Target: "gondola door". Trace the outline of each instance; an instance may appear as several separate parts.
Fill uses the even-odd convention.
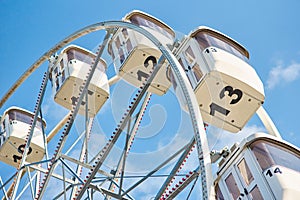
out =
[[[225,179],[224,180],[227,191],[226,193],[223,193],[225,197],[225,199],[236,200],[248,200],[248,199],[245,195],[243,187],[241,184],[241,183],[235,170],[232,168],[228,174],[227,174]],[[227,199],[226,197],[227,195]]]
[[[230,199],[247,200],[256,200],[273,199],[273,198],[262,178],[259,174],[256,167],[253,164],[248,152],[246,152],[243,157],[238,160],[233,166],[230,171],[227,175],[225,179],[225,184],[227,188]]]

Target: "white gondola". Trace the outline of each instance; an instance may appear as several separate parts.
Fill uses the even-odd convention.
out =
[[[183,41],[176,54],[179,62],[184,69],[196,96],[204,122],[232,132],[237,132],[242,129],[247,122],[264,101],[264,91],[262,82],[255,71],[248,63],[249,55],[248,51],[234,40],[225,35],[207,27],[200,27],[188,35]],[[182,98],[181,105],[186,105]],[[170,74],[170,78],[174,81],[172,74]]]
[[[70,110],[73,109],[72,108],[78,100],[80,90],[83,86],[83,81],[86,80],[88,74],[91,68],[92,62],[95,58],[95,54],[83,48],[73,45],[71,45],[62,50],[62,52],[57,56],[55,56],[50,59],[50,78],[52,85],[52,89],[54,97],[55,102]],[[106,73],[106,65],[105,60],[101,59],[95,71],[90,84],[88,88],[88,116],[92,117],[95,116],[100,109],[109,97],[109,90],[108,79]],[[82,102],[79,110],[79,114],[85,115],[86,111],[86,98],[84,98]],[[54,62],[56,64],[54,67]]]
[[[214,184],[215,186],[216,196],[218,200],[229,199],[241,199],[239,200],[250,199],[260,200],[267,199],[278,199],[283,200],[294,199],[300,196],[300,189],[299,185],[300,181],[300,149],[284,141],[270,135],[261,133],[257,133],[246,138],[239,144],[235,144],[219,163],[219,167],[217,173]]]
[[[31,121],[35,115],[33,113],[23,109],[16,107],[12,107],[5,111],[1,119],[1,124],[0,147],[0,160],[5,163],[12,166],[17,167],[25,148],[25,139],[30,131]],[[28,150],[27,157],[26,161],[30,163],[35,162],[42,160],[45,151],[43,138],[42,127],[46,128],[46,122],[38,117],[33,133],[30,146]]]
[[[145,80],[153,70],[154,63],[155,65],[162,54],[160,51],[151,41],[141,34],[130,29],[123,28],[119,28],[113,36],[108,46],[108,51],[112,58],[118,75],[131,84],[139,88]],[[140,11],[133,11],[125,16],[123,20],[139,26],[145,29],[155,36],[165,46],[173,44],[175,37],[174,31],[168,26],[159,20],[147,14]],[[150,92],[160,95],[166,94],[171,84],[169,80],[166,77],[166,70],[165,66],[162,66],[152,83],[149,89]]]

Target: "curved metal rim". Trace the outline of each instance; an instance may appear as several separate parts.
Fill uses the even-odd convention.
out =
[[[211,164],[206,136],[204,129],[203,122],[197,102],[196,98],[191,87],[188,83],[187,79],[184,75],[183,69],[181,68],[179,63],[169,49],[168,49],[156,38],[150,33],[144,29],[136,25],[127,22],[119,21],[104,21],[86,27],[77,31],[64,39],[53,47],[47,52],[42,55],[34,64],[29,67],[8,91],[0,101],[0,109],[3,105],[22,83],[43,63],[53,54],[66,45],[74,40],[87,34],[93,32],[100,30],[112,28],[117,28],[122,27],[132,29],[142,34],[146,37],[156,45],[158,49],[162,52],[163,56],[167,59],[172,69],[185,97],[191,118],[197,145],[199,163],[200,165],[199,170],[200,176],[201,174],[203,199],[207,199],[213,195],[212,184],[212,177]]]

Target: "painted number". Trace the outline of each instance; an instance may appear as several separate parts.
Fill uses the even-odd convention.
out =
[[[231,104],[235,104],[239,102],[242,97],[243,94],[241,90],[237,89],[233,89],[231,86],[227,86],[223,88],[219,95],[220,99],[224,98],[225,96],[225,92],[228,92],[228,96],[231,97],[234,95],[237,97],[233,99],[232,99],[230,103]]]
[[[23,144],[18,147],[18,152],[21,154],[25,153],[24,152],[25,144]],[[14,162],[17,163],[19,159],[20,161],[22,157],[23,156],[13,155],[13,156]],[[27,154],[28,155],[30,155],[32,151],[32,149],[30,146]]]
[[[234,104],[238,103],[241,99],[243,95],[243,93],[241,90],[237,89],[233,89],[233,87],[231,86],[227,86],[223,88],[220,93],[219,96],[220,99],[223,99],[227,93],[227,96],[231,97],[232,99],[230,103],[230,104]],[[230,113],[230,110],[228,110],[219,105],[215,103],[211,103],[210,106],[210,115],[215,116],[215,113],[216,111],[226,116]]]
[[[230,111],[214,103],[211,103],[210,108],[210,115],[215,116],[215,111],[217,111],[222,114],[226,116],[228,115]]]
[[[143,76],[146,80],[149,76],[150,75],[140,70],[137,71],[138,79],[140,82],[142,79]]]
[[[145,59],[144,63],[144,67],[147,68],[148,68],[149,64],[150,66],[150,62],[151,60],[153,67],[152,65],[152,69],[157,63],[157,61],[155,57],[153,56],[149,56]],[[147,79],[149,76],[150,75],[140,70],[137,71],[138,80],[141,81],[143,76],[145,78]]]
[[[149,56],[149,58],[148,56],[144,62],[144,66],[147,68],[149,65],[149,61],[152,61],[153,67],[157,64],[157,61],[155,57],[153,56]]]
[[[273,172],[272,174],[272,171],[270,169],[266,172],[266,176],[272,177],[274,172],[274,174],[278,173],[282,174],[282,172],[279,167],[276,167]]]
[[[73,107],[74,106],[76,106],[77,101],[78,103],[79,97],[72,96],[71,99]],[[90,96],[94,94],[94,92],[89,90],[88,89],[88,93],[87,91],[88,95],[90,95]],[[81,105],[85,105],[85,101],[82,100]],[[82,87],[81,89],[83,89]]]
[[[211,52],[216,52],[218,51],[214,48],[212,47],[210,48]],[[209,49],[206,49],[205,51],[206,53],[210,53]]]

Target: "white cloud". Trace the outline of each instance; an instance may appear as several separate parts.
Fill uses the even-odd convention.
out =
[[[269,76],[267,82],[267,87],[268,89],[272,89],[279,84],[284,83],[286,83],[294,81],[299,77],[300,73],[300,63],[295,63],[295,62],[287,66],[283,66],[282,63],[278,63],[276,67],[272,68],[270,72],[269,71]]]

